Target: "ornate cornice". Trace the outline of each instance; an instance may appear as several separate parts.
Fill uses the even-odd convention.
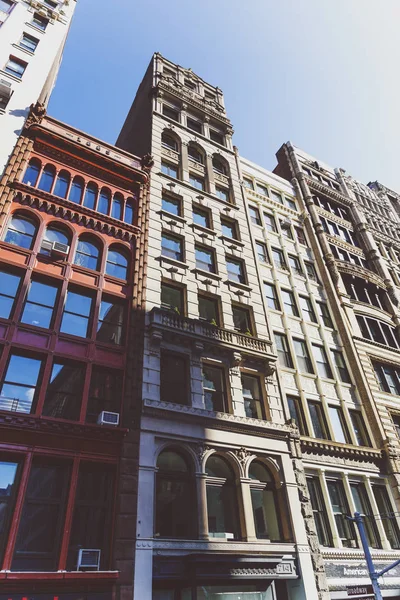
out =
[[[324,195],[346,206],[351,207],[354,203],[354,201],[340,193],[339,191],[336,191],[329,187],[325,186],[309,177],[304,173],[305,180],[306,178],[307,183],[312,190],[319,192]]]
[[[388,352],[392,352],[400,355],[400,349],[397,349],[387,345],[376,342],[360,336],[353,336],[353,339],[359,341],[364,342],[369,345],[375,346],[379,348],[381,348]]]
[[[352,225],[351,221],[346,220],[341,218],[334,214],[326,210],[315,204],[314,204],[316,212],[321,215],[327,219],[340,225],[351,231],[354,231],[353,225]]]
[[[359,278],[366,280],[372,283],[385,290],[387,289],[385,282],[380,276],[365,268],[358,265],[354,265],[345,261],[335,259],[335,263],[339,271],[339,272],[343,273]]]
[[[319,455],[323,455],[348,457],[353,459],[362,460],[366,459],[379,460],[382,458],[382,452],[381,450],[364,447],[354,446],[341,444],[325,440],[309,439],[301,438],[301,445],[302,451],[311,451],[309,450],[317,451]]]
[[[334,245],[343,249],[347,251],[352,254],[365,258],[365,255],[362,249],[346,242],[340,238],[332,235],[328,233],[324,232],[328,241]]]

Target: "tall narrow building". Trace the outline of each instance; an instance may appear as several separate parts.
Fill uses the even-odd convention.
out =
[[[260,600],[317,599],[313,561],[299,499],[303,477],[298,431],[291,421],[288,406],[282,403],[280,385],[276,375],[277,358],[267,320],[241,187],[237,155],[232,145],[232,128],[226,113],[221,90],[203,81],[200,77],[157,54],[152,58],[116,145],[135,153],[153,155],[154,165],[151,176],[142,403],[135,418],[139,431],[139,460],[134,595],[137,600],[202,600],[206,598],[256,598]]]
[[[76,0],[0,0],[0,176],[2,174],[27,117],[30,105],[39,101],[46,107],[57,76],[64,46],[76,5]]]

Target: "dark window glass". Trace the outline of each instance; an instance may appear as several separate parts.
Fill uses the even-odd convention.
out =
[[[253,335],[253,329],[251,315],[249,308],[233,305],[232,308],[234,327],[235,330],[248,335]]]
[[[272,190],[270,190],[270,194],[272,199],[280,204],[283,204],[283,202],[281,194],[279,192]]]
[[[215,189],[216,196],[221,200],[225,202],[229,202],[229,191],[226,189],[219,186],[216,186]]]
[[[319,402],[308,401],[308,406],[315,437],[321,439],[329,439],[328,431],[322,406]]]
[[[100,213],[108,215],[110,210],[110,207],[111,195],[110,191],[106,189],[102,189],[99,196],[98,206],[97,209]]]
[[[102,366],[93,366],[90,383],[88,406],[87,407],[86,422],[93,423],[97,423],[100,413],[104,411],[119,413],[122,399],[122,392],[123,376],[121,372],[111,369],[107,369]]]
[[[40,249],[40,253],[46,255],[51,256],[51,251],[47,244],[43,244],[43,242],[56,242],[64,245],[69,246],[70,238],[65,232],[56,226],[50,225],[47,229]]]
[[[114,218],[118,220],[122,220],[123,208],[123,199],[121,195],[119,194],[115,194],[113,198],[112,204],[111,215]]]
[[[281,290],[284,308],[283,309],[287,314],[298,317],[300,315],[299,314],[294,295],[291,291],[285,290]]]
[[[170,258],[179,261],[183,261],[183,243],[182,239],[176,237],[163,232],[161,242],[161,252],[162,256]]]
[[[205,182],[203,178],[196,175],[192,173],[189,173],[189,181],[192,186],[197,189],[200,190],[204,191],[205,189]]]
[[[55,178],[56,170],[54,166],[50,165],[46,165],[43,170],[40,179],[39,183],[38,188],[39,189],[46,192],[50,192]]]
[[[348,432],[343,413],[342,408],[334,406],[329,406],[328,409],[330,420],[332,427],[334,435],[334,439],[338,442],[343,443],[351,443],[350,437]]]
[[[203,364],[203,386],[204,402],[206,410],[218,412],[229,412],[227,402],[224,381],[224,373],[223,369],[217,367],[213,367],[207,364]]]
[[[308,351],[306,343],[304,341],[295,339],[293,342],[294,347],[298,365],[300,372],[305,373],[314,373],[310,357]]]
[[[228,176],[228,169],[224,162],[216,156],[214,155],[212,159],[213,169],[215,172]]]
[[[332,508],[339,536],[344,547],[353,547],[356,540],[354,528],[353,524],[346,518],[351,516],[346,499],[342,481],[328,481],[327,484]]]
[[[219,310],[219,304],[218,299],[205,296],[199,294],[198,298],[199,314],[200,319],[204,320],[214,325],[220,325]]]
[[[278,360],[279,364],[284,367],[293,368],[293,363],[288,344],[286,336],[283,334],[274,333],[276,348],[277,348]]]
[[[75,203],[80,204],[80,203],[82,199],[84,183],[82,178],[78,177],[74,177],[70,190],[69,195],[69,200]]]
[[[221,225],[222,235],[226,237],[234,239],[238,239],[237,224],[235,221],[231,221],[227,219],[223,218],[221,218]]]
[[[68,189],[70,182],[70,174],[66,171],[62,171],[58,174],[53,192],[54,196],[55,195],[62,198],[66,198],[67,196]]]
[[[251,222],[256,225],[261,226],[262,224],[260,216],[258,209],[252,206],[249,206],[249,210],[250,218]]]
[[[0,317],[6,319],[10,318],[14,305],[16,296],[21,282],[21,276],[8,272],[4,270],[0,270]]]
[[[36,226],[30,219],[15,214],[11,219],[4,240],[8,243],[27,249],[31,249],[33,245],[36,232]]]
[[[162,173],[171,177],[176,178],[178,177],[178,167],[175,165],[170,164],[172,163],[167,163],[163,161],[162,160],[161,167],[161,171]]]
[[[277,230],[276,221],[275,223],[275,218],[271,215],[267,213],[263,213],[265,225],[267,230],[271,232],[276,232]]]
[[[21,79],[27,67],[27,63],[15,57],[11,56],[10,57],[4,68],[4,71],[20,79]]]
[[[347,383],[351,383],[351,379],[345,363],[344,360],[342,353],[339,351],[333,350],[332,353],[335,363],[335,365],[339,374],[339,377],[341,381]]]
[[[262,394],[261,395],[260,377],[242,374],[241,378],[242,386],[242,391],[246,416],[250,418],[261,419],[265,419]]]
[[[278,498],[272,478],[266,467],[260,462],[256,461],[252,461],[249,470],[249,477],[253,483],[250,487],[254,522],[257,539],[268,539],[272,541],[280,541],[282,538],[279,520]],[[253,486],[257,483],[257,487]]]
[[[268,307],[275,310],[280,310],[280,305],[275,286],[273,284],[265,283],[264,284],[264,289],[265,295],[267,302]]]
[[[161,283],[161,307],[166,309],[175,311],[177,314],[184,315],[184,293],[182,288],[171,285],[166,283]]]
[[[123,343],[124,315],[124,307],[122,303],[117,300],[110,298],[103,298],[100,305],[96,339],[99,341],[119,345]]]
[[[131,199],[127,199],[125,206],[124,221],[125,223],[132,224],[134,223],[134,207],[133,200]]]
[[[310,478],[307,478],[307,483],[310,496],[311,505],[319,543],[323,546],[328,547],[332,547],[332,538],[328,519],[323,499],[320,483],[317,477]]]
[[[25,303],[21,319],[21,322],[45,328],[50,328],[53,318],[54,309],[58,291],[58,286],[43,283],[39,281],[31,281],[29,291]]]
[[[294,227],[297,239],[299,243],[299,244],[307,246],[308,245],[307,242],[304,231],[301,227],[296,227],[297,226]]]
[[[263,263],[267,263],[269,262],[267,248],[265,244],[260,242],[256,242],[256,248],[259,261]]]
[[[84,337],[88,337],[88,332],[91,312],[93,301],[92,297],[84,294],[68,290],[65,303],[64,308],[60,331],[66,333],[77,336]]]
[[[390,544],[393,549],[400,549],[400,533],[395,514],[389,498],[389,495],[384,485],[372,485],[373,492],[378,508],[384,530],[387,538]]]
[[[256,189],[258,193],[262,195],[267,197],[269,196],[268,189],[267,187],[261,184],[257,183],[256,185]]]
[[[74,264],[94,270],[98,270],[99,262],[99,250],[96,244],[84,239],[79,239],[74,260]]]
[[[49,22],[48,20],[37,13],[34,13],[34,15],[32,19],[32,24],[39,29],[43,31],[46,29]]]
[[[226,263],[228,275],[228,280],[238,283],[246,284],[245,268],[243,263],[240,259],[236,259],[227,257],[226,259]]]
[[[164,104],[163,103],[162,111],[164,116],[173,120],[179,122],[179,111],[168,106]]]
[[[332,378],[332,374],[325,349],[321,346],[312,344],[312,349],[314,357],[317,367],[317,371],[320,376],[324,378]]]
[[[350,485],[354,503],[356,511],[363,515],[363,522],[369,546],[372,548],[378,549],[382,547],[380,541],[380,539],[376,523],[365,487],[362,483]]]
[[[83,203],[84,206],[90,209],[94,209],[95,207],[98,190],[97,185],[93,183],[89,183],[86,188]]]
[[[232,470],[228,463],[221,456],[212,455],[208,460],[206,466],[206,472],[208,476],[207,485],[207,503],[208,525],[209,535],[214,538],[238,539],[240,536],[237,501],[234,477]]]
[[[22,48],[31,52],[34,53],[36,49],[39,42],[39,40],[28,34],[24,32],[20,41],[19,44]]]
[[[187,125],[188,129],[190,129],[200,134],[202,134],[202,129],[203,131],[202,124],[202,123],[189,117],[187,117]]]
[[[287,267],[283,252],[280,250],[273,248],[272,249],[272,255],[274,263],[276,267],[287,271]]]
[[[14,354],[10,358],[6,372],[1,386],[0,395],[0,409],[8,411],[17,412],[30,413],[36,396],[37,387],[41,366],[40,360]]]
[[[181,216],[181,210],[182,204],[180,199],[167,196],[163,196],[162,199],[162,210],[177,216]]]
[[[121,252],[117,250],[110,248],[108,252],[106,264],[106,273],[117,278],[127,280],[128,260],[125,255]]]
[[[43,412],[44,416],[73,420],[78,420],[80,412],[85,372],[85,368],[80,365],[70,364],[66,364],[59,362],[54,362],[51,375],[47,389]]]
[[[366,446],[370,448],[371,444],[367,430],[362,416],[361,411],[353,410],[349,411],[357,443],[360,446]]]
[[[207,249],[203,247],[196,246],[195,249],[196,268],[206,271],[214,273],[216,272],[215,260],[214,251]]]
[[[32,159],[29,163],[24,175],[22,183],[35,187],[37,183],[41,165],[40,161],[36,159]]]
[[[209,130],[210,138],[213,141],[221,145],[225,145],[224,142],[224,135],[210,128]]]
[[[303,413],[302,411],[300,399],[292,396],[288,396],[287,399],[289,408],[290,416],[295,422],[299,430],[301,435],[307,435]]]
[[[210,215],[208,211],[199,207],[198,207],[193,206],[193,222],[197,225],[199,225],[206,228],[210,228],[211,224]]]
[[[323,322],[326,327],[333,328],[333,324],[327,304],[322,302],[317,302],[317,304],[319,308],[321,318]]]
[[[400,395],[400,370],[393,365],[387,365],[376,363],[374,363],[374,368],[379,384],[381,390],[395,395]]]
[[[0,461],[0,556],[1,558],[7,539],[8,533],[11,523],[13,506],[16,495],[18,468],[18,463],[9,461]]]
[[[160,376],[160,397],[161,401],[185,405],[189,404],[189,389],[188,366],[187,358],[183,355],[161,351]]]
[[[191,145],[189,145],[188,148],[188,157],[194,161],[199,163],[202,164],[204,163],[203,155],[202,154],[198,149]]]
[[[196,497],[194,487],[194,481],[185,459],[177,452],[166,450],[159,455],[157,463],[158,470],[156,475],[155,528],[155,537],[185,538],[190,539],[196,536]]]
[[[80,465],[68,554],[67,565],[68,570],[76,570],[79,549],[84,548],[97,549],[101,550],[100,561],[100,570],[108,570],[109,566],[110,540],[112,528],[112,510],[114,495],[115,476],[113,467],[102,464],[90,463],[84,463]]]
[[[69,466],[65,464],[55,464],[38,461],[32,465],[29,478],[12,564],[12,571],[55,571],[57,567],[65,508],[66,494],[69,481]]]
[[[178,152],[178,142],[171,136],[163,132],[162,137],[162,147],[167,148],[176,152]]]
[[[288,255],[290,256],[288,258],[290,267],[294,273],[299,275],[303,275],[303,273],[299,259],[297,257]]]

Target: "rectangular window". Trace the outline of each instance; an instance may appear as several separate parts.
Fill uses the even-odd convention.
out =
[[[246,417],[260,419],[264,419],[263,402],[259,377],[242,374],[241,380],[242,382],[242,390]]]
[[[332,379],[332,372],[330,367],[325,349],[321,346],[312,343],[313,354],[316,362],[317,367],[317,371],[320,376],[324,378]]]
[[[281,291],[283,302],[283,310],[289,315],[298,317],[300,315],[299,314],[294,295],[291,291],[285,290],[282,289]]]
[[[162,233],[161,240],[161,252],[162,256],[170,258],[181,262],[184,260],[183,251],[183,243],[182,239],[172,235],[166,233]]]
[[[217,412],[228,412],[228,408],[225,389],[224,379],[225,375],[223,369],[217,367],[213,367],[207,364],[203,364],[203,387],[204,401],[206,410]]]
[[[296,202],[293,200],[285,196],[284,198],[285,202],[285,205],[292,210],[297,211],[297,209]]]
[[[55,463],[42,459],[34,461],[31,469],[17,537],[11,571],[39,571],[43,572],[56,571],[58,562],[60,544],[62,535],[67,492],[70,476],[69,463]]]
[[[292,230],[290,226],[286,222],[281,220],[280,223],[281,231],[283,236],[290,240],[292,240],[294,239]]]
[[[122,396],[123,376],[121,372],[117,370],[104,368],[103,366],[93,365],[90,382],[89,395],[86,417],[86,422],[91,423],[97,423],[101,412],[106,411],[115,413],[119,413],[121,408]]]
[[[161,172],[164,174],[174,178],[178,178],[178,167],[175,165],[173,165],[164,161],[162,161],[161,166]]]
[[[271,232],[277,232],[277,228],[275,218],[270,214],[264,212],[263,214],[265,225],[267,230]]]
[[[297,239],[300,245],[308,246],[304,231],[301,227],[296,226],[294,227]]]
[[[33,280],[30,285],[23,311],[21,319],[21,322],[45,328],[50,328],[53,321],[53,314],[58,292],[57,286],[43,283],[42,282]]]
[[[207,322],[216,326],[220,326],[220,320],[219,299],[211,297],[205,295],[199,294],[198,298],[199,318]]]
[[[165,104],[163,104],[162,109],[162,114],[168,118],[177,122],[179,122],[179,110],[176,108],[174,108]]]
[[[307,435],[303,413],[300,398],[292,396],[288,396],[287,399],[291,419],[294,421],[299,429],[301,435]]]
[[[224,137],[221,133],[214,130],[210,128],[209,130],[210,138],[213,141],[221,145],[225,145],[224,138]]]
[[[201,122],[187,116],[187,128],[197,133],[202,134],[203,132],[203,127]]]
[[[262,224],[260,216],[258,209],[252,206],[249,206],[249,209],[250,219],[252,223],[258,226],[261,226]]]
[[[24,32],[20,41],[19,44],[22,48],[31,52],[34,53],[36,49],[39,42],[39,40],[28,34]]]
[[[21,79],[27,67],[27,63],[11,55],[4,68],[5,72],[18,78]]]
[[[257,183],[256,186],[257,192],[262,195],[266,197],[270,196],[269,195],[268,192],[268,188],[265,186],[261,184]]]
[[[188,364],[186,356],[176,353],[171,353],[163,350],[161,351],[160,374],[160,398],[162,402],[169,402],[184,405],[188,405],[189,388],[188,369]]]
[[[216,273],[216,269],[215,258],[214,250],[199,246],[195,245],[195,252],[196,268],[202,270],[213,273]]]
[[[272,199],[280,204],[283,204],[283,202],[281,194],[279,192],[272,190],[270,190],[270,196]]]
[[[222,235],[229,238],[237,240],[239,239],[238,231],[237,222],[223,217],[221,217],[221,223]]]
[[[0,0],[0,10],[6,13],[9,13],[14,4],[15,3],[11,0]]]
[[[225,202],[229,202],[229,191],[225,188],[219,187],[221,186],[216,186],[215,188],[216,194],[216,196],[221,200]]]
[[[352,483],[350,486],[356,511],[363,515],[363,519],[364,527],[368,541],[368,545],[372,548],[378,549],[381,548],[380,539],[375,519],[367,493],[364,484],[360,483]]]
[[[254,188],[252,180],[248,179],[249,178],[244,178],[243,180],[244,186],[248,189],[253,190]]]
[[[1,559],[7,541],[9,529],[12,521],[12,513],[16,496],[19,471],[19,466],[18,462],[0,460],[0,545],[0,557]]]
[[[80,548],[92,548],[101,550],[100,561],[100,570],[105,571],[109,569],[110,540],[112,528],[112,510],[114,499],[115,475],[113,466],[100,463],[80,463],[80,465],[69,545],[67,563],[67,569],[73,571],[77,569],[78,552]]]
[[[205,228],[211,228],[211,219],[210,212],[206,209],[197,206],[193,206],[192,212],[193,220],[195,224]]]
[[[300,261],[297,257],[289,255],[288,257],[289,263],[290,266],[293,272],[298,275],[303,275],[303,271],[302,270]]]
[[[256,242],[256,248],[259,261],[263,263],[267,263],[269,262],[267,248],[265,244],[261,242]]]
[[[272,248],[272,255],[275,266],[280,269],[287,270],[287,267],[283,252],[281,250],[274,248]]]
[[[280,310],[280,305],[275,286],[273,284],[265,283],[264,284],[264,289],[265,295],[267,302],[268,307],[275,310]]]
[[[182,204],[181,199],[176,198],[164,195],[162,197],[162,210],[174,215],[178,216],[182,216]]]
[[[334,435],[335,441],[345,444],[351,442],[346,425],[342,409],[339,407],[333,406],[329,406],[328,409],[330,419]]]
[[[185,312],[184,307],[184,292],[183,288],[162,282],[161,285],[161,307],[168,310],[172,310],[178,314],[184,316]]]
[[[277,348],[278,360],[279,364],[283,367],[293,368],[293,363],[290,352],[286,336],[283,334],[275,333],[274,335],[276,347]]]
[[[400,395],[400,368],[398,368],[393,365],[387,365],[379,363],[373,363],[375,372],[381,391],[387,392],[396,395]]]
[[[332,328],[333,330],[334,327],[330,314],[327,304],[323,302],[317,302],[317,305],[319,309],[319,313],[322,320],[325,326],[325,327]]]
[[[319,542],[321,546],[328,547],[333,547],[332,538],[327,514],[318,477],[307,478],[307,482],[314,519]]]
[[[330,439],[328,434],[328,430],[325,417],[322,406],[320,402],[312,401],[308,401],[308,407],[314,434],[315,437],[319,439]]]
[[[120,301],[110,297],[106,298],[103,297],[101,301],[98,320],[96,340],[112,344],[121,345],[123,342],[124,320],[124,306]]]
[[[36,398],[37,388],[41,367],[41,360],[36,359],[16,354],[12,354],[10,358],[6,372],[0,390],[0,406],[1,410],[16,412],[29,413],[32,411],[32,407]]]
[[[357,443],[357,445],[362,446],[371,447],[371,443],[370,440],[361,411],[355,410],[350,410],[349,412],[353,427]]]
[[[296,339],[294,339],[293,342],[299,370],[303,373],[314,373],[311,361],[305,341]]]
[[[51,417],[72,420],[79,420],[85,373],[85,368],[81,365],[77,365],[73,363],[67,363],[55,362],[53,365],[49,383],[46,392],[46,396],[43,411],[43,415]]]
[[[205,190],[205,182],[204,178],[198,176],[191,173],[189,173],[189,181],[192,186],[197,189],[203,191]]]
[[[316,271],[314,266],[312,263],[305,261],[304,262],[304,263],[307,275],[309,279],[318,283],[318,279]]]
[[[347,502],[342,481],[328,481],[327,485],[332,508],[339,536],[344,547],[355,547],[356,542],[356,538],[353,524],[346,518],[351,516]]]
[[[344,360],[343,356],[341,352],[336,350],[332,350],[332,354],[335,364],[337,370],[339,375],[340,380],[345,383],[351,383],[351,379]]]
[[[307,321],[311,322],[316,323],[317,321],[313,306],[311,301],[310,298],[301,296],[299,298],[301,310],[302,310],[303,318]]]
[[[381,521],[387,538],[393,550],[394,549],[400,549],[400,534],[397,520],[392,507],[386,487],[383,485],[373,485],[372,488],[376,503],[378,507],[379,514],[381,515]]]
[[[0,272],[0,318],[8,319],[11,317],[15,303],[15,301],[21,281],[21,276],[15,274],[1,269]]]
[[[246,284],[245,268],[243,262],[239,259],[237,259],[226,257],[226,263],[228,275],[228,279],[231,281],[243,284]]]
[[[32,20],[32,25],[36,27],[42,31],[45,31],[49,23],[49,20],[44,17],[43,17],[37,13],[34,13]]]
[[[93,298],[84,294],[68,290],[65,303],[64,308],[60,331],[69,334],[82,337],[88,337],[91,312],[92,310]]]
[[[250,308],[245,307],[236,305],[232,305],[232,310],[234,326],[235,330],[248,335],[253,335],[253,328]]]

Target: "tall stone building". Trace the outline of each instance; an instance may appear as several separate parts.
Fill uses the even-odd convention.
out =
[[[57,76],[64,46],[76,5],[76,0],[0,0],[0,129],[1,133],[0,156],[0,176],[2,174],[27,117],[30,105],[40,100],[46,107]]]
[[[267,317],[241,186],[237,153],[232,145],[232,130],[221,91],[156,53],[152,60],[116,144],[130,152],[153,155],[154,165],[151,176],[142,405],[139,421],[140,435],[134,598],[150,600],[202,600],[206,598],[312,599],[318,598],[307,534],[299,500],[303,480],[298,431],[291,421],[288,405],[282,402],[279,378],[276,373],[277,358]]]

